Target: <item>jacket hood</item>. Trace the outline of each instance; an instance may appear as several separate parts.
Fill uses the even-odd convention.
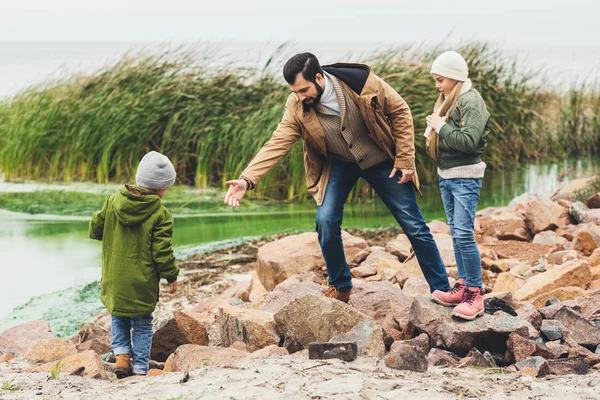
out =
[[[119,221],[122,225],[129,226],[137,225],[142,223],[158,210],[161,205],[160,198],[157,194],[140,187],[131,185],[124,185],[116,196],[114,205],[116,214]]]

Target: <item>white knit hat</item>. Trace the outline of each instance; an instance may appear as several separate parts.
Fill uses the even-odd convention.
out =
[[[176,174],[174,167],[170,160],[165,156],[155,151],[151,151],[143,157],[138,166],[136,177],[136,184],[146,189],[161,190],[168,188],[175,182]]]
[[[431,74],[436,74],[448,78],[463,82],[467,80],[468,76],[468,67],[466,62],[462,56],[455,51],[446,51],[435,59],[431,67]]]

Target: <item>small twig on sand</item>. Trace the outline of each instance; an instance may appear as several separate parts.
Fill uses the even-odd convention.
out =
[[[331,363],[323,362],[325,363],[320,363],[320,364],[309,367],[303,369],[302,371],[310,370],[311,369],[316,368],[327,365],[331,365]]]

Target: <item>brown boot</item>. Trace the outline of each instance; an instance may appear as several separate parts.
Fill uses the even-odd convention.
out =
[[[329,298],[334,298],[345,303],[348,303],[350,297],[351,291],[351,290],[346,291],[342,292],[338,291],[333,285],[329,285],[329,287],[325,290],[324,295]]]
[[[116,356],[116,362],[114,372],[118,379],[122,379],[132,375],[131,358],[129,354],[120,354]]]

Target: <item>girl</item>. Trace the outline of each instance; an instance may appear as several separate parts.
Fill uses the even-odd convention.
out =
[[[482,162],[480,156],[487,147],[486,137],[489,132],[489,121],[490,115],[480,94],[473,88],[468,76],[468,66],[463,57],[455,51],[448,51],[436,58],[431,67],[431,73],[436,83],[436,87],[441,93],[435,105],[433,114],[427,117],[426,148],[438,164],[439,186],[452,237],[459,278],[453,289],[446,292],[436,291],[432,294],[432,299],[437,303],[448,306],[454,306],[453,315],[468,320],[472,320],[484,314],[483,291],[480,254],[474,237],[474,220],[486,164]]]

